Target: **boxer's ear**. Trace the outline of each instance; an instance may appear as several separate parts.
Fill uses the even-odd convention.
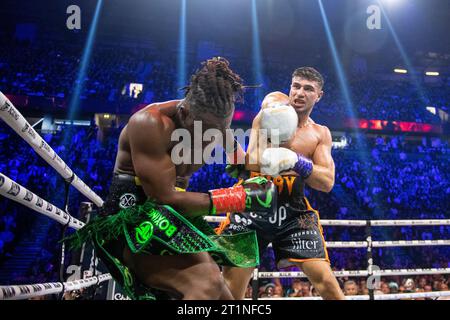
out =
[[[324,92],[321,90],[319,94],[317,100],[316,98],[316,103],[320,101],[323,96]]]
[[[193,118],[190,110],[189,105],[185,104],[180,104],[178,107],[178,111],[181,124],[185,127],[189,127],[189,126],[193,125]]]

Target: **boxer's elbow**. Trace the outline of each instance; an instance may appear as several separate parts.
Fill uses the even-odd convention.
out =
[[[327,179],[327,181],[325,181],[324,188],[323,192],[329,193],[331,192],[334,186],[334,177],[330,179]]]
[[[334,186],[334,179],[331,179],[327,178],[325,179],[324,179],[318,183],[317,184],[315,189],[322,192],[329,193],[331,192]]]

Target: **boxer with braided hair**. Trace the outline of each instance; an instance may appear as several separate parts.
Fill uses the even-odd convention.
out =
[[[236,98],[240,98],[244,87],[241,78],[230,69],[228,60],[221,58],[213,58],[203,63],[203,67],[191,77],[191,84],[185,88],[186,92],[186,102],[191,105],[192,112],[199,114],[207,112],[211,113],[220,118],[225,118],[234,112],[234,103]]]
[[[255,266],[260,263],[255,232],[246,232],[233,237],[218,237],[203,219],[204,215],[231,211],[236,212],[256,210],[262,205],[267,212],[275,209],[274,203],[276,195],[274,184],[263,178],[250,179],[237,187],[212,190],[208,193],[186,192],[189,177],[204,164],[204,159],[196,160],[194,153],[200,151],[202,155],[206,145],[203,141],[203,133],[209,129],[218,129],[223,135],[230,126],[235,107],[234,102],[242,93],[244,87],[241,79],[230,67],[228,61],[222,58],[213,58],[203,63],[201,68],[192,77],[184,99],[152,104],[135,113],[121,132],[118,143],[118,150],[111,187],[100,217],[90,222],[69,239],[73,247],[78,247],[86,241],[92,240],[97,249],[97,253],[115,279],[124,288],[127,295],[134,299],[147,299],[166,296],[185,299],[229,299],[233,298],[222,277],[218,264],[243,267]],[[173,134],[191,132],[187,161],[178,162],[172,152],[178,143],[173,140]],[[201,123],[201,136],[196,136],[196,121]],[[202,141],[200,149],[195,142],[194,138]]]

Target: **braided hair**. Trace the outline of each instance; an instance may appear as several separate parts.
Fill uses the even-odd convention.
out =
[[[234,112],[234,103],[237,99],[241,99],[244,87],[243,82],[239,75],[234,72],[229,66],[229,62],[224,58],[220,57],[215,57],[202,63],[202,67],[198,70],[191,77],[189,86],[185,87],[185,100],[190,106],[190,110],[196,115],[207,113],[211,113],[220,118],[226,118]]]

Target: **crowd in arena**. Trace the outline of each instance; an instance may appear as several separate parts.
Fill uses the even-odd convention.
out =
[[[81,87],[81,99],[95,98],[110,103],[115,103],[133,96],[136,102],[148,103],[173,99],[180,96],[180,86],[177,82],[176,56],[158,53],[155,49],[98,45],[94,47],[86,77],[78,80],[81,52],[80,46],[64,43],[40,41],[33,43],[8,39],[0,39],[8,42],[8,50],[0,51],[0,90],[9,94],[70,99],[76,88]],[[419,88],[411,81],[403,81],[381,80],[375,77],[356,75],[349,77],[348,89],[351,94],[351,101],[346,101],[341,93],[342,89],[333,76],[333,66],[315,66],[323,73],[326,83],[324,96],[315,113],[316,119],[338,115],[367,119],[398,120],[422,123],[440,123],[439,117],[427,111],[425,106],[432,106],[448,112],[447,102],[449,97],[445,84],[423,85]],[[238,109],[256,111],[259,101],[267,92],[275,90],[288,92],[292,70],[287,68],[286,64],[269,60],[264,61],[265,71],[262,77],[262,83],[256,83],[252,74],[252,66],[244,58],[236,58],[231,60],[232,68],[239,73],[247,85],[263,85],[258,89],[248,89],[244,95],[244,100]],[[188,75],[200,66],[196,55],[187,55]],[[130,92],[129,83],[139,83],[144,85],[142,91]]]

